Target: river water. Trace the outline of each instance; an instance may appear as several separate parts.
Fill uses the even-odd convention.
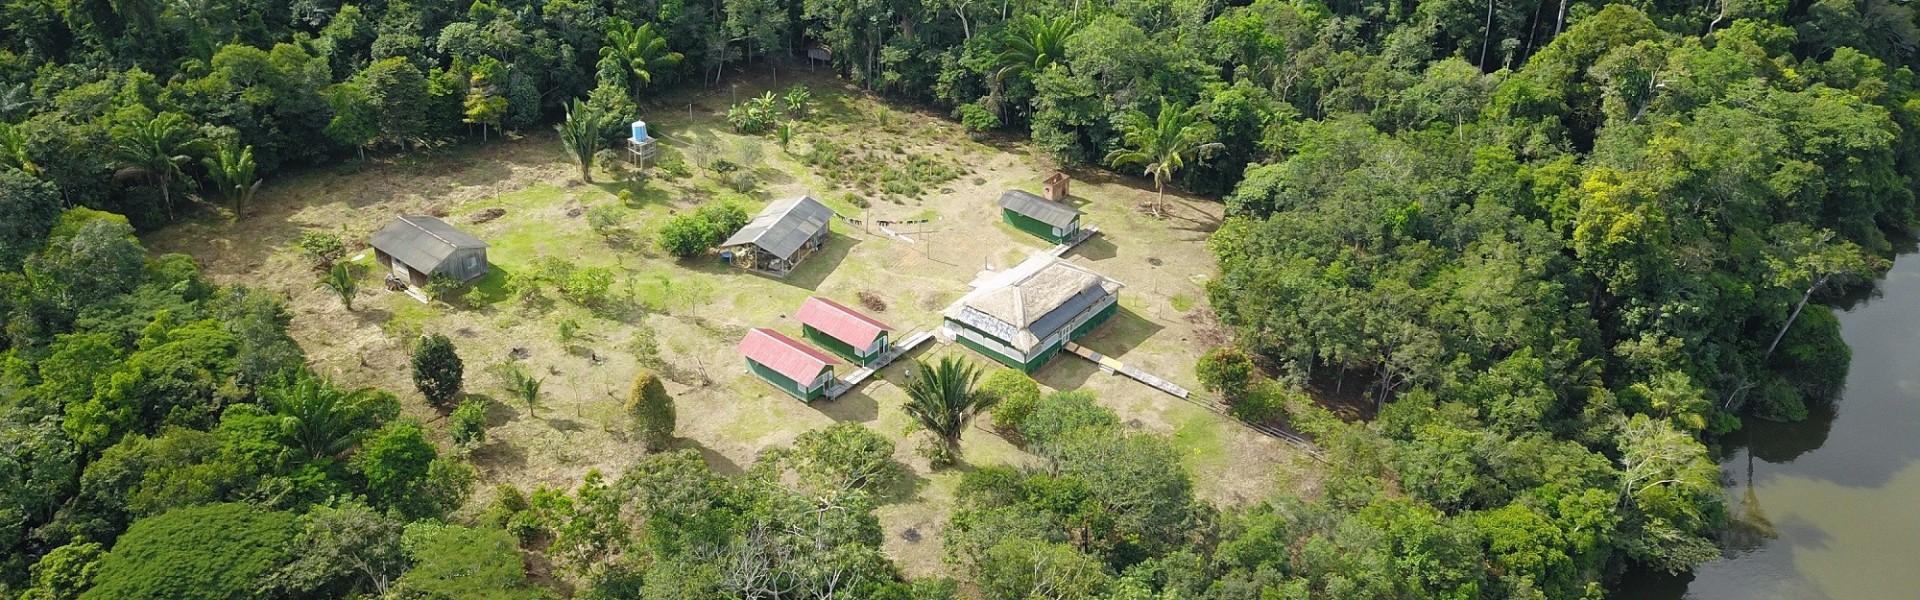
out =
[[[1891,270],[1875,289],[1840,302],[1842,334],[1853,354],[1845,392],[1830,408],[1815,409],[1805,422],[1786,424],[1752,420],[1726,441],[1729,451],[1722,467],[1736,524],[1728,536],[1722,558],[1681,577],[1631,573],[1612,596],[1624,600],[1831,600],[1920,598],[1920,258],[1908,240]]]

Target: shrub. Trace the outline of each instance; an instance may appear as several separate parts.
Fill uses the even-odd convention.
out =
[[[797,84],[787,90],[783,97],[785,110],[788,116],[797,119],[804,119],[810,110],[812,98],[809,88],[802,84]]]
[[[633,433],[649,451],[659,451],[665,449],[672,439],[676,424],[676,412],[672,397],[668,395],[659,377],[651,373],[643,373],[634,380],[626,406],[626,410],[632,422]]]
[[[487,407],[485,402],[477,398],[470,397],[463,400],[451,415],[449,433],[455,444],[469,448],[477,446],[485,441],[487,422],[486,414]]]
[[[1039,408],[1041,393],[1038,383],[1024,373],[1014,369],[1004,368],[991,373],[983,379],[980,388],[983,393],[993,394],[1000,400],[991,412],[994,427],[1001,432],[1013,432]]]
[[[1048,446],[1058,441],[1062,435],[1074,430],[1091,427],[1111,428],[1119,425],[1118,417],[1111,411],[1097,404],[1096,397],[1090,392],[1075,390],[1056,392],[1045,397],[1033,413],[1018,424],[1018,432],[1032,443],[1041,446]]]
[[[596,307],[606,305],[613,282],[613,274],[610,269],[603,267],[588,267],[572,270],[560,284],[562,294],[574,302],[583,306]]]
[[[663,251],[678,258],[690,258],[703,254],[711,247],[714,237],[711,223],[695,214],[683,214],[674,217],[660,227],[655,236],[655,242]]]
[[[463,361],[458,355],[450,339],[441,334],[433,334],[422,339],[415,349],[412,358],[413,378],[417,388],[433,407],[442,408],[461,392],[464,369]]]
[[[977,133],[991,130],[1000,126],[999,116],[979,102],[972,102],[961,105],[957,111],[962,125],[970,132]]]
[[[304,233],[295,240],[294,244],[314,261],[316,268],[329,268],[340,259],[344,257],[346,249],[339,235],[324,232],[310,231]]]
[[[443,299],[460,286],[460,283],[447,273],[439,272],[431,275],[428,282],[422,291],[430,298]]]
[[[1236,347],[1230,346],[1212,348],[1200,358],[1196,367],[1198,377],[1204,388],[1213,392],[1220,393],[1227,402],[1231,404],[1244,397],[1249,390],[1255,376],[1255,368],[1250,356]]]
[[[745,193],[751,192],[757,188],[759,181],[757,176],[752,171],[741,170],[730,174],[725,179],[725,183],[728,188],[736,192]]]

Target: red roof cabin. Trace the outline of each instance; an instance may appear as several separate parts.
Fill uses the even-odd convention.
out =
[[[749,372],[796,398],[809,402],[824,396],[834,379],[833,366],[838,360],[774,330],[762,328],[755,328],[750,330],[737,349],[746,361]]]
[[[820,297],[808,297],[795,316],[802,325],[803,336],[817,345],[860,366],[870,366],[879,360],[889,347],[889,334],[893,328],[839,303]]]

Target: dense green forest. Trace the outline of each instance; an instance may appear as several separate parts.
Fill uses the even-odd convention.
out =
[[[0,7],[0,598],[512,598],[570,594],[595,598],[1110,598],[1117,599],[1594,598],[1629,565],[1679,572],[1719,555],[1714,536],[1728,520],[1710,447],[1745,416],[1792,421],[1839,390],[1850,357],[1823,297],[1872,278],[1892,233],[1911,226],[1920,142],[1914,11],[1891,0],[1678,3],[1492,2],[802,0],[453,2],[11,0]],[[1198,501],[1167,439],[1127,432],[1091,397],[1000,383],[983,392],[1030,410],[995,420],[1045,461],[1042,468],[981,467],[965,474],[944,543],[956,580],[906,578],[882,555],[874,502],[891,444],[856,425],[819,430],[732,477],[710,472],[695,452],[653,454],[628,473],[590,477],[575,489],[499,490],[483,514],[450,515],[469,495],[474,471],[401,412],[393,392],[344,389],[309,372],[281,300],[257,289],[209,284],[184,256],[149,256],[134,236],[221,202],[240,208],[258,181],[304,166],[488,140],[494,130],[545,131],[577,100],[603,114],[633,115],[661,90],[792,68],[814,47],[830,49],[836,72],[876,93],[939,109],[974,130],[1025,136],[1063,162],[1108,166],[1225,202],[1229,216],[1210,242],[1221,269],[1208,299],[1237,342],[1202,362],[1203,377],[1249,419],[1289,421],[1325,448],[1324,489],[1225,512]],[[1306,390],[1358,396],[1368,418],[1344,422],[1310,400]],[[542,555],[555,577],[532,584],[522,552]]]

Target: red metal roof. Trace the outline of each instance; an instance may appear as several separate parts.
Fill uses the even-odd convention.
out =
[[[773,370],[794,381],[804,385],[811,382],[828,365],[841,362],[833,358],[774,330],[754,327],[736,347],[742,355]]]
[[[819,297],[809,297],[803,304],[796,315],[797,320],[851,345],[857,349],[864,349],[870,346],[883,331],[889,331],[893,328],[834,301]]]

